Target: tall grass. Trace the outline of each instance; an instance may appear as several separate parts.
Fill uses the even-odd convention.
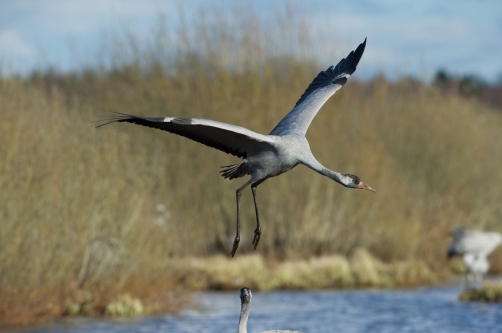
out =
[[[55,310],[51,304],[79,289],[91,289],[110,294],[132,288],[139,293],[148,293],[148,284],[170,286],[170,281],[158,282],[173,271],[168,258],[201,257],[229,252],[235,229],[235,192],[246,180],[227,181],[218,176],[219,166],[235,163],[238,159],[180,137],[128,124],[116,124],[98,129],[91,128],[90,121],[109,112],[208,118],[243,126],[267,134],[291,108],[318,71],[332,63],[319,66],[307,57],[315,42],[301,23],[289,25],[259,22],[251,12],[241,18],[206,12],[196,24],[181,23],[174,32],[160,22],[152,41],[142,42],[132,35],[113,37],[112,47],[103,51],[100,67],[65,76],[53,72],[35,74],[26,80],[13,77],[0,80],[0,157],[0,289],[1,309],[13,309],[11,303],[29,294],[41,304],[37,314]],[[436,89],[406,79],[393,84],[380,77],[369,83],[357,82],[357,72],[350,82],[330,99],[315,118],[307,135],[315,157],[328,167],[341,172],[355,174],[379,192],[350,191],[301,166],[280,177],[270,179],[260,186],[258,197],[263,233],[257,252],[272,260],[303,259],[323,255],[351,255],[355,249],[364,247],[383,262],[421,261],[438,273],[444,273],[447,232],[458,225],[502,232],[502,168],[502,115],[475,101],[449,95],[445,97]],[[255,220],[251,194],[247,191],[242,198],[242,240],[237,256],[252,252],[251,241]],[[345,56],[349,48],[333,52]],[[357,70],[364,71],[364,55]]]

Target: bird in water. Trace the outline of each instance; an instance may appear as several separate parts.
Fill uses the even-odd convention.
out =
[[[240,316],[238,329],[238,333],[247,333],[247,323],[250,311],[252,295],[251,291],[248,287],[243,287],[240,294],[241,304],[241,312]],[[298,331],[284,330],[267,330],[260,333],[302,333]]]
[[[483,232],[475,230],[467,230],[461,227],[459,227],[451,232],[451,236],[453,237],[448,249],[448,257],[450,258],[454,256],[462,256],[463,262],[466,269],[466,288],[481,286],[483,278],[487,273],[490,266],[487,257],[491,253],[502,243],[502,234],[495,232]]]
[[[251,186],[256,214],[256,227],[253,240],[254,250],[258,245],[262,233],[260,222],[256,197],[257,187],[269,178],[277,176],[290,170],[301,163],[318,173],[331,179],[345,187],[353,189],[362,189],[377,192],[363,182],[356,175],[340,173],[329,169],[316,160],[311,151],[305,135],[311,122],[324,103],[339,89],[347,82],[348,77],[354,73],[365,49],[366,39],[357,48],[335,66],[331,66],[326,70],[319,73],[301,96],[294,107],[276,126],[269,135],[260,134],[242,127],[212,120],[197,118],[155,117],[143,117],[129,114],[119,113],[115,116],[104,120],[98,127],[117,122],[126,122],[162,130],[179,135],[243,159],[241,162],[223,167],[222,176],[228,179],[240,178],[249,175],[250,179],[243,185],[236,190],[237,216],[236,223],[236,232],[230,256],[234,256],[240,241],[240,200],[242,192],[246,187]]]

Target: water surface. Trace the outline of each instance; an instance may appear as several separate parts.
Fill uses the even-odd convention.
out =
[[[306,333],[331,332],[459,332],[502,332],[502,304],[464,303],[458,301],[458,296],[461,291],[461,287],[436,287],[402,291],[327,291],[305,292],[278,291],[262,293],[254,292],[248,328],[248,333],[253,333],[271,329],[295,329]],[[168,315],[148,318],[121,320],[111,320],[78,318],[40,328],[11,331],[19,333],[36,332],[74,333],[95,332],[120,333],[125,332],[215,333],[236,332],[240,311],[239,290],[231,293],[221,293],[211,292],[195,294],[193,298],[195,304],[177,316]]]

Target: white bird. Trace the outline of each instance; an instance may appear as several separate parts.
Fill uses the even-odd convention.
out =
[[[463,262],[465,267],[467,271],[466,278],[466,285],[468,288],[472,282],[472,285],[481,284],[484,276],[488,273],[490,265],[486,255],[482,254],[465,253],[463,256]]]
[[[472,230],[467,230],[463,228],[458,228],[451,232],[453,239],[448,249],[448,257],[459,256],[463,256],[463,262],[467,272],[466,277],[466,286],[469,287],[472,285],[481,284],[484,276],[488,271],[490,266],[487,257],[491,253],[502,243],[502,234],[495,232],[484,232]]]
[[[242,288],[241,289],[240,297],[241,301],[241,312],[240,316],[238,329],[238,333],[247,333],[247,323],[251,305],[252,294],[250,289],[246,287]],[[302,333],[298,331],[284,330],[267,330],[260,333]]]
[[[240,203],[241,193],[247,186],[251,185],[255,208],[257,225],[254,233],[253,244],[255,250],[259,242],[261,233],[256,196],[257,187],[267,179],[281,174],[290,170],[300,163],[348,188],[361,189],[377,192],[362,182],[358,177],[352,174],[344,174],[328,169],[314,158],[305,135],[312,120],[324,103],[339,89],[346,83],[349,76],[354,73],[364,51],[367,39],[335,66],[331,66],[325,71],[321,71],[302,95],[291,112],[284,117],[276,126],[269,135],[263,135],[242,127],[211,120],[198,118],[154,117],[143,117],[121,113],[117,116],[106,120],[99,127],[116,122],[127,122],[167,131],[187,138],[244,159],[239,163],[223,167],[222,174],[224,178],[232,179],[250,175],[250,179],[236,191],[237,211],[236,233],[231,253],[233,258],[240,241]]]

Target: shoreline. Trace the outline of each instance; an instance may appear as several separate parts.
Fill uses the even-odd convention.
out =
[[[434,285],[444,278],[433,271],[424,263],[419,261],[385,263],[372,256],[366,249],[356,249],[350,257],[335,255],[316,257],[304,260],[273,261],[265,259],[259,254],[244,255],[231,259],[222,255],[203,258],[168,259],[152,273],[145,269],[142,276],[129,276],[125,285],[112,289],[113,281],[121,276],[114,274],[104,278],[100,289],[71,286],[54,286],[45,290],[24,291],[18,290],[0,291],[5,297],[0,305],[0,328],[27,326],[53,321],[59,318],[80,316],[97,317],[129,317],[153,315],[163,313],[178,313],[189,303],[191,292],[204,291],[234,291],[246,285],[256,291],[285,290],[321,290],[382,289],[405,288]]]
[[[175,314],[186,308],[197,307],[196,303],[191,298],[192,294],[197,291],[187,291],[176,294],[179,302],[182,298],[183,308],[177,308],[174,312],[168,311],[157,311],[129,316],[112,316],[104,314],[98,314],[77,316],[63,315],[43,318],[46,320],[41,320],[25,323],[22,325],[0,325],[0,332],[11,332],[12,329],[16,332],[22,332],[23,329],[29,329],[46,328],[51,325],[70,325],[81,320],[110,320],[117,319],[132,320],[152,316],[158,316],[164,314]],[[477,290],[464,290],[459,296],[459,301],[466,302],[486,302],[491,303],[498,302],[502,302],[502,286],[493,285],[491,281],[481,289]],[[400,287],[381,287],[377,288],[373,287],[359,287],[342,289],[338,288],[315,289],[303,290],[306,291],[320,290],[327,291],[347,291],[376,290],[409,290],[424,287],[419,285],[414,286]],[[444,287],[452,285],[457,285],[462,280],[459,276],[455,276],[448,279],[439,281],[437,283],[428,287]],[[498,299],[485,299],[482,297],[474,297],[471,295],[490,295],[489,289],[493,289],[497,295]],[[236,292],[233,290],[200,290],[203,292],[224,292],[222,293]],[[489,280],[495,279],[500,280],[500,277],[493,277],[488,277]],[[465,294],[469,294],[470,299],[466,298]]]
[[[222,255],[200,258],[167,259],[158,269],[157,273],[144,271],[142,276],[129,277],[129,283],[116,290],[95,290],[73,287],[63,291],[54,289],[26,295],[21,292],[12,292],[2,301],[13,305],[10,312],[0,311],[0,329],[23,327],[32,327],[71,318],[134,318],[168,313],[177,314],[192,303],[191,297],[194,292],[205,291],[235,291],[245,285],[256,291],[287,290],[363,290],[372,289],[399,290],[431,286],[456,285],[462,282],[458,265],[452,262],[445,271],[435,272],[423,262],[414,260],[389,263],[385,263],[372,255],[366,249],[360,248],[355,250],[351,256],[334,255],[315,257],[309,259],[280,261],[268,260],[257,254],[247,254],[231,259]],[[493,301],[485,291],[459,296],[461,301]],[[500,281],[500,277],[490,277],[488,284]],[[25,301],[31,298],[32,304]]]

